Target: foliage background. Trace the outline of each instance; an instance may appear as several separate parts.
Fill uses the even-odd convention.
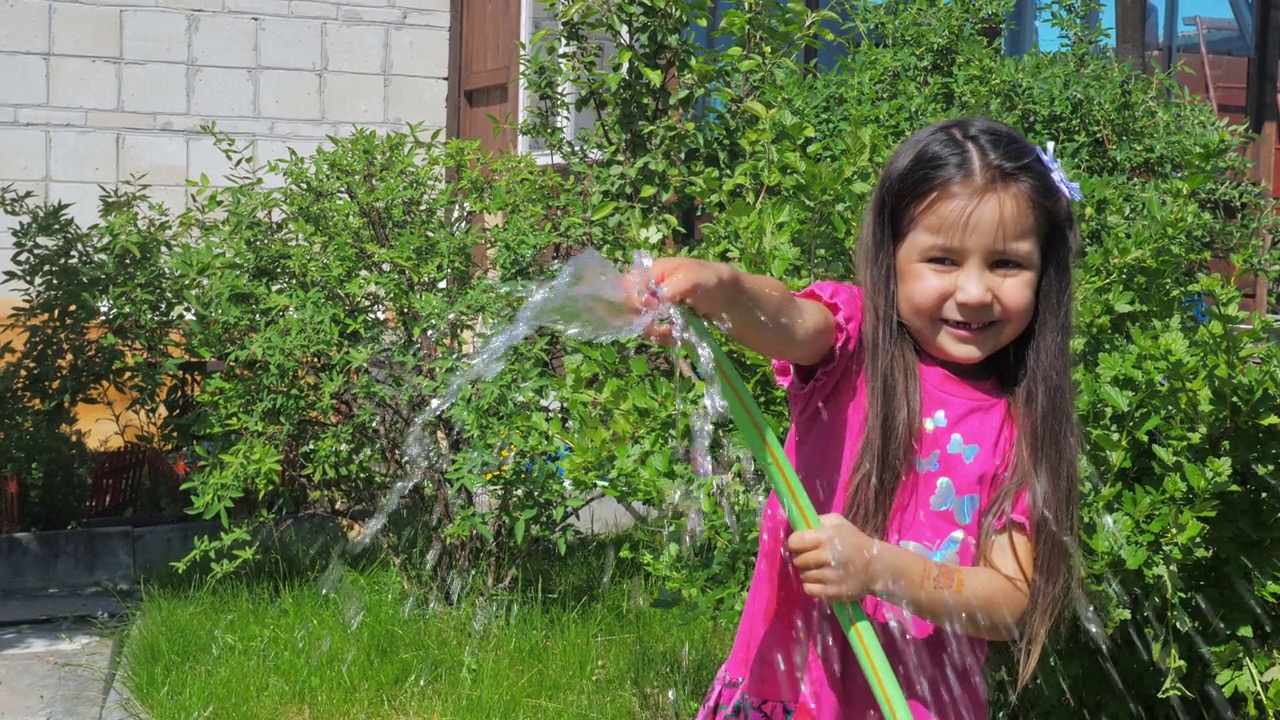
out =
[[[554,167],[517,156],[486,158],[475,144],[359,131],[327,150],[264,167],[224,137],[240,172],[229,190],[198,184],[195,208],[173,217],[134,194],[105,207],[102,225],[74,231],[52,210],[5,205],[26,214],[15,277],[32,285],[32,308],[96,307],[110,297],[113,317],[150,317],[142,327],[113,323],[112,341],[154,360],[168,356],[153,327],[181,331],[189,354],[226,359],[229,370],[205,383],[194,410],[160,429],[167,443],[202,447],[205,459],[191,481],[195,513],[224,517],[228,530],[198,547],[228,573],[253,552],[250,528],[286,510],[332,513],[356,523],[406,470],[404,437],[481,330],[500,327],[548,263],[589,245],[622,264],[635,247],[726,260],[801,286],[819,277],[853,277],[849,252],[879,167],[910,132],[937,119],[980,113],[1011,123],[1038,144],[1056,140],[1059,158],[1084,191],[1076,315],[1078,409],[1086,440],[1083,545],[1091,606],[1062,632],[1031,690],[995,702],[1010,716],[1268,715],[1280,708],[1280,563],[1276,481],[1278,356],[1270,320],[1241,313],[1239,291],[1206,269],[1210,258],[1231,256],[1241,267],[1266,270],[1259,238],[1275,229],[1274,208],[1243,178],[1245,137],[1167,79],[1132,73],[1096,49],[1100,36],[1080,22],[1091,3],[1051,2],[1069,49],[1014,58],[1002,54],[997,32],[1012,3],[993,0],[836,4],[829,11],[751,0],[721,14],[710,49],[689,32],[689,21],[710,17],[704,0],[618,0],[549,6],[557,21],[526,47],[522,73],[531,111],[521,128],[550,149]],[[719,434],[713,475],[695,478],[688,463],[688,408],[699,388],[666,353],[629,342],[591,347],[543,335],[523,345],[493,382],[476,384],[427,428],[429,462],[385,542],[411,581],[450,592],[478,584],[499,589],[535,547],[565,547],[575,532],[567,520],[586,498],[607,495],[664,509],[624,549],[690,611],[734,622],[749,578],[762,484],[730,434]],[[61,400],[35,402],[41,412],[89,396],[104,372],[143,390],[138,403],[153,408],[162,376],[122,373],[113,361],[83,382]],[[761,357],[736,356],[779,431],[787,415]],[[846,50],[845,60],[817,72],[803,57],[822,47]],[[570,139],[561,129],[569,112],[593,114],[598,122]],[[4,441],[39,445],[50,436],[6,424]],[[126,251],[139,253],[154,271],[121,273],[114,263]],[[1009,688],[1009,659],[997,657],[990,672],[999,694]],[[0,375],[7,387],[40,388],[11,364]],[[58,427],[59,418],[17,411],[29,426]],[[282,173],[283,187],[268,186],[263,171]],[[88,312],[71,320],[85,326],[105,320]],[[50,353],[71,352],[49,334]],[[1197,318],[1196,300],[1213,298]]]

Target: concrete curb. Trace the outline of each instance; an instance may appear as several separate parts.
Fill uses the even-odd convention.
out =
[[[128,646],[142,620],[140,613],[130,624],[126,632],[115,641],[106,679],[106,693],[98,720],[140,720],[148,717],[132,698],[130,694],[120,681],[121,677],[127,674],[127,658],[126,651]]]
[[[108,527],[0,535],[0,594],[27,594],[101,587],[126,588],[135,586],[142,576],[170,573],[170,564],[187,556],[200,536],[215,536],[222,530],[218,522],[193,522],[141,527]],[[589,534],[617,532],[655,513],[649,508],[621,503],[607,496],[592,501],[578,510],[569,522],[580,531]],[[324,519],[302,517],[281,524],[294,531]],[[340,532],[328,522],[320,522],[330,534]]]
[[[196,537],[218,532],[219,524],[202,522],[136,528],[124,527],[5,534],[0,536],[0,592],[25,593],[104,587],[119,588],[134,586],[143,575],[168,572],[169,564],[186,556],[192,548]]]
[[[81,619],[99,622],[121,617],[129,607],[137,603],[140,598],[134,590],[106,590],[99,588],[83,588],[85,589],[45,592],[0,592],[0,627]]]

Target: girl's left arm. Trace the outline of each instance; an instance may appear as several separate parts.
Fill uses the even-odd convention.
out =
[[[1030,584],[1033,579],[1033,547],[1029,536],[1015,529],[1005,529],[989,541],[978,566],[960,567],[931,560],[916,553],[889,543],[878,542],[870,560],[871,593],[892,604],[908,608],[915,615],[931,623],[972,636],[993,641],[1006,641],[1015,639],[1018,625],[1028,601]]]
[[[807,594],[832,601],[857,601],[867,593],[910,611],[914,615],[933,624],[987,640],[1000,641],[1013,639],[1028,600],[1034,557],[1030,537],[1016,529],[1007,529],[994,536],[981,551],[980,564],[969,568],[940,563],[891,543],[871,539],[840,515],[823,516],[822,528],[795,533],[788,542]]]

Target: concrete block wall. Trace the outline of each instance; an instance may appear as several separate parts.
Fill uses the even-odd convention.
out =
[[[144,174],[156,198],[179,210],[186,204],[185,180],[206,174],[214,184],[223,184],[228,163],[198,127],[209,120],[251,146],[259,161],[284,156],[290,146],[305,153],[356,125],[401,130],[408,121],[444,127],[449,51],[449,0],[0,0],[0,186],[12,183],[43,198],[74,203],[72,213],[83,222],[95,218],[99,187]],[[0,273],[11,266],[10,219],[0,214]],[[0,299],[16,290],[2,287]]]

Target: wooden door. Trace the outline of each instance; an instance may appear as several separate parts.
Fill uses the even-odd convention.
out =
[[[492,151],[507,151],[515,148],[516,135],[513,126],[517,122],[518,104],[518,46],[521,24],[522,0],[461,0],[460,36],[458,104],[458,135],[463,138],[476,138]],[[504,126],[495,137],[494,117]]]

